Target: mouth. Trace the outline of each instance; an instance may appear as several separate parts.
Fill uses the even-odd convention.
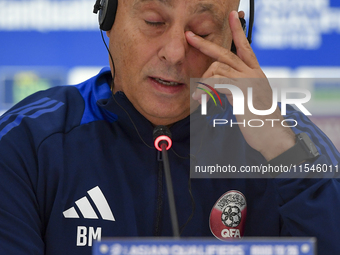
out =
[[[150,83],[155,91],[157,91],[164,95],[172,96],[177,95],[187,89],[186,86],[186,84],[181,82],[177,80],[178,81],[175,80],[149,76],[148,78]]]
[[[160,84],[167,86],[172,86],[170,87],[184,85],[184,83],[182,83],[175,81],[168,80],[160,78],[154,77],[149,77],[154,81],[155,81]]]

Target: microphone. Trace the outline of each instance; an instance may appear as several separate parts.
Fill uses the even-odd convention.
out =
[[[93,13],[97,14],[98,12],[102,7],[100,3],[100,0],[96,0],[93,11]]]
[[[167,126],[159,125],[154,128],[153,133],[154,144],[157,150],[162,151],[162,149],[161,145],[164,144],[166,145],[166,150],[169,150],[171,147],[172,146],[171,133],[168,127]]]
[[[171,220],[172,224],[173,234],[174,237],[179,237],[179,231],[177,215],[175,202],[172,182],[169,161],[167,151],[172,147],[171,132],[167,126],[159,125],[154,128],[153,133],[154,144],[157,150],[162,152],[163,163],[165,175],[167,189],[169,204]]]

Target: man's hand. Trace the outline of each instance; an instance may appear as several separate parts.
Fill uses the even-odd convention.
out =
[[[247,87],[253,87],[253,104],[255,109],[260,110],[266,110],[271,108],[272,104],[272,90],[266,77],[262,70],[252,49],[242,29],[237,11],[232,11],[229,16],[229,22],[233,38],[237,51],[237,56],[229,50],[197,36],[190,31],[186,32],[186,37],[189,44],[197,49],[204,54],[216,60],[203,75],[201,79],[212,78],[230,78],[231,84],[240,88],[247,99]],[[245,139],[250,146],[261,153],[267,160],[271,160],[291,147],[295,144],[295,135],[291,129],[280,124],[283,118],[277,106],[275,112],[270,115],[262,116],[255,115],[248,110],[245,106],[245,115],[236,115],[238,123],[245,121],[246,125],[240,124],[239,126]],[[250,119],[260,119],[264,121],[265,125],[261,127],[251,127],[247,124]],[[216,89],[221,93],[225,93],[230,103],[233,104],[232,93],[227,89]],[[197,89],[193,95],[193,99],[200,100],[203,90]],[[267,119],[274,119],[281,120],[273,122],[264,120]]]

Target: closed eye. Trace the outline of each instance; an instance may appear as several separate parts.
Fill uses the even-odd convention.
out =
[[[144,20],[146,24],[152,26],[157,27],[161,26],[165,24],[165,22],[153,22],[146,20]],[[199,36],[203,38],[205,38],[209,36],[211,34],[206,34],[202,35],[196,34]]]
[[[148,25],[157,27],[166,24],[163,22],[153,22],[145,20],[145,23]]]
[[[196,34],[199,36],[203,38],[205,38],[209,36],[209,34],[202,35]]]

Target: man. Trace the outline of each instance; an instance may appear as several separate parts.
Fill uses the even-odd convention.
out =
[[[247,213],[244,236],[317,236],[320,254],[339,254],[340,248],[336,241],[340,238],[338,212],[340,204],[340,188],[337,180],[293,179],[192,179],[189,187],[189,121],[190,107],[197,108],[198,103],[190,105],[190,77],[257,78],[260,82],[254,94],[254,106],[258,109],[268,109],[271,105],[271,89],[241,28],[237,14],[238,0],[205,0],[127,0],[119,1],[117,13],[113,26],[107,34],[110,39],[110,51],[115,68],[111,61],[111,71],[104,69],[95,77],[74,87],[58,87],[32,95],[4,114],[0,120],[0,190],[1,194],[0,221],[0,254],[90,254],[93,241],[105,236],[168,236],[172,234],[162,166],[157,150],[153,147],[152,132],[155,125],[169,125],[173,136],[173,150],[169,152],[179,224],[181,228],[181,236],[212,236],[209,226],[209,215],[216,201],[227,191],[236,190],[243,193],[247,201]],[[267,125],[256,130],[247,128],[233,129],[231,139],[236,139],[239,145],[226,144],[225,151],[231,161],[247,164],[271,161],[296,144],[295,132],[307,131],[321,155],[312,162],[337,166],[339,155],[332,145],[305,117],[290,110],[287,115],[296,115],[304,124],[293,130],[278,125],[273,128]],[[269,118],[283,120],[279,107]],[[229,50],[233,38],[237,49],[237,56]],[[222,89],[228,99],[224,103],[233,103],[229,91]],[[201,91],[197,90],[193,96],[195,100],[200,99]],[[246,112],[245,119],[250,119],[254,117],[250,112]],[[246,92],[246,86],[239,85]]]

